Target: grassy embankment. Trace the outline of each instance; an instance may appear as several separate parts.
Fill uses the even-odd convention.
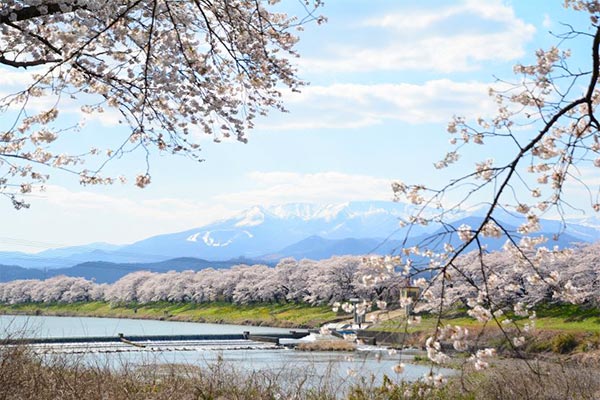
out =
[[[81,316],[150,319],[258,325],[317,327],[332,320],[349,319],[349,315],[342,315],[332,312],[330,306],[311,306],[307,304],[287,303],[272,303],[241,305],[223,302],[203,303],[179,303],[161,302],[145,304],[124,304],[112,305],[107,302],[96,301],[92,302],[60,303],[44,303],[0,304],[0,314],[50,315],[61,316]],[[579,333],[600,333],[600,309],[575,305],[555,305],[537,307],[536,327],[540,330]],[[444,316],[442,320],[444,324],[460,325],[477,329],[482,325],[462,311],[455,311]],[[376,326],[377,330],[389,332],[403,332],[406,328],[402,317],[383,321]],[[423,315],[422,323],[408,327],[408,332],[413,332],[433,329],[438,319],[432,316]],[[521,318],[522,323],[528,322],[528,318]]]
[[[556,331],[576,333],[591,333],[600,332],[600,309],[595,307],[590,307],[575,305],[543,305],[535,309],[537,316],[535,323],[538,330],[547,331]],[[457,325],[475,328],[481,328],[483,325],[476,320],[466,315],[465,311],[459,310],[443,316],[442,321],[445,324]],[[389,332],[402,332],[406,329],[403,318],[396,318],[387,321],[383,321],[376,329]],[[427,315],[423,315],[421,324],[411,326],[407,327],[409,332],[433,329],[437,321],[437,317]],[[521,325],[531,321],[527,318],[512,317]]]
[[[328,321],[336,319],[336,314],[327,306],[312,306],[305,304],[269,304],[239,305],[222,302],[195,304],[191,303],[173,303],[163,302],[147,304],[134,304],[112,305],[106,302],[81,302],[69,304],[63,303],[29,303],[9,305],[0,303],[0,314],[50,315],[59,316],[81,316],[148,319],[216,323],[224,323],[248,325],[287,327],[317,327]]]
[[[523,333],[527,339],[526,344],[520,350],[529,353],[549,352],[563,354],[569,354],[593,351],[600,360],[600,308],[575,305],[543,305],[536,308],[535,330],[531,334]],[[512,346],[508,343],[507,339],[495,322],[489,322],[486,326],[470,317],[462,309],[444,316],[441,320],[443,325],[457,325],[469,328],[472,333],[472,337],[478,337],[480,347],[492,346],[500,350],[512,351]],[[404,340],[404,344],[418,344],[434,330],[438,321],[436,316],[423,315],[421,324],[415,325],[407,325],[402,317],[392,319],[382,322],[371,329],[393,334],[408,333]],[[512,317],[521,328],[532,320],[526,318]],[[513,326],[510,324],[502,327],[507,331],[509,336],[517,335]]]

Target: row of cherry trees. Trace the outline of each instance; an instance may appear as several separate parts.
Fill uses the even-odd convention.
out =
[[[81,278],[61,276],[43,280],[18,280],[0,284],[0,303],[65,302],[104,300],[114,303],[133,302],[144,303],[161,301],[178,302],[206,302],[221,301],[243,304],[262,302],[305,302],[313,305],[340,302],[353,297],[369,300],[383,300],[389,303],[399,302],[400,288],[404,285],[407,275],[391,273],[384,274],[361,257],[345,256],[320,261],[284,259],[273,268],[263,265],[240,265],[227,269],[157,273],[144,271],[129,274],[112,284],[100,284]],[[497,305],[522,303],[532,305],[542,302],[583,302],[600,303],[600,243],[583,245],[570,249],[561,258],[551,257],[539,260],[540,267],[534,272],[524,273],[518,254],[512,254],[510,249],[485,255],[484,270],[478,254],[472,253],[459,260],[465,274],[448,277],[451,283],[444,288],[445,304],[466,302],[480,294],[483,282],[487,280],[486,291]],[[437,297],[443,286],[435,280],[430,281],[421,277],[413,281],[426,289],[420,307],[427,308],[427,294]],[[536,256],[543,258],[543,251]]]
[[[519,247],[509,244],[504,251],[485,254],[473,251],[459,260],[461,273],[447,274],[445,285],[439,277],[431,281],[423,281],[419,283],[425,290],[420,307],[425,309],[435,307],[438,302],[427,302],[428,297],[435,299],[443,298],[445,304],[462,304],[472,307],[468,303],[476,299],[480,303],[494,303],[486,305],[488,309],[495,310],[514,307],[523,304],[530,306],[541,303],[590,303],[596,305],[600,304],[600,242],[592,244],[581,244],[559,252],[547,250],[545,247],[531,248],[523,244]]]
[[[346,256],[320,261],[284,259],[274,268],[263,265],[238,265],[228,269],[206,269],[199,271],[168,272],[164,273],[141,271],[129,274],[112,284],[100,284],[81,278],[61,276],[45,280],[18,280],[0,284],[0,303],[50,302],[68,302],[99,300],[109,301],[113,303],[133,302],[144,303],[161,301],[180,302],[204,302],[221,301],[243,304],[262,302],[305,302],[311,304],[330,304],[356,297],[374,300],[379,299],[390,300],[399,298],[400,277],[391,275],[383,279],[378,279],[374,286],[372,279],[373,269],[359,257]]]

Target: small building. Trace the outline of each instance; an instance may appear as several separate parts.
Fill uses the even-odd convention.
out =
[[[404,286],[400,287],[400,304],[405,304],[405,313],[408,317],[412,312],[415,304],[418,300],[422,291],[419,287],[411,285],[410,279],[407,279]],[[407,299],[411,299],[411,302],[407,301]]]
[[[358,328],[359,329],[361,329],[363,324],[365,323],[365,312],[359,313],[357,307],[358,303],[362,302],[361,301],[360,299],[356,298],[351,298],[350,300],[349,298],[349,303],[353,305],[353,318],[354,326]]]

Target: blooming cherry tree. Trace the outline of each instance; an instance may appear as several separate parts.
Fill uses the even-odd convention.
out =
[[[540,235],[540,218],[544,216],[558,218],[563,224],[556,237],[568,228],[563,216],[570,210],[600,212],[600,185],[588,176],[600,167],[600,121],[598,117],[600,64],[600,0],[566,0],[565,7],[589,14],[589,26],[578,29],[565,24],[563,34],[556,35],[558,45],[536,51],[533,63],[514,66],[515,77],[512,81],[500,81],[489,91],[497,105],[497,113],[492,118],[455,116],[447,126],[452,149],[434,166],[441,170],[461,161],[460,155],[474,146],[501,144],[506,151],[496,152],[497,159],[487,158],[475,163],[471,173],[457,177],[441,188],[395,182],[392,186],[396,199],[414,204],[419,210],[407,222],[411,224],[437,224],[441,229],[418,245],[402,250],[405,277],[416,279],[422,290],[416,309],[431,311],[438,315],[459,305],[467,308],[468,314],[483,324],[494,323],[504,332],[515,350],[525,344],[527,331],[534,326],[535,314],[530,307],[544,301],[592,302],[597,267],[588,263],[573,266],[565,260],[573,260],[573,252],[551,245],[550,239]],[[457,327],[446,327],[440,316],[435,334],[425,344],[431,360],[438,363],[446,360],[439,343],[444,338],[457,342],[454,349],[470,350],[462,341],[467,335]],[[481,218],[473,224],[449,222],[456,213],[476,205],[482,208]],[[478,370],[485,367],[491,352],[477,351],[469,358]],[[505,239],[504,253],[488,254],[485,241]],[[533,322],[523,327],[513,323],[506,313],[522,317],[529,316]],[[567,46],[574,43],[592,50],[576,57]],[[500,223],[506,215],[519,222],[513,227]],[[386,263],[381,259],[381,271]]]
[[[110,184],[126,177],[103,176],[101,172],[106,163],[134,151],[181,154],[200,161],[200,136],[207,134],[217,141],[231,136],[245,143],[247,130],[252,128],[254,119],[272,109],[284,110],[281,100],[282,88],[297,90],[303,85],[290,61],[296,55],[294,29],[309,21],[323,22],[323,18],[313,14],[321,0],[302,2],[306,15],[299,19],[274,11],[276,0],[263,1],[245,0],[187,0],[183,1],[149,0],[7,0],[0,5],[0,64],[3,68],[31,70],[30,81],[15,93],[4,94],[0,101],[0,110],[12,123],[0,127],[0,193],[9,197],[17,209],[26,205],[21,196],[48,180],[48,166],[77,173],[82,185]],[[73,103],[79,107],[79,113],[98,114],[110,111],[117,112],[128,133],[119,139],[114,148],[105,149],[91,148],[79,153],[67,153],[60,150],[60,137],[70,128],[57,123],[66,105]],[[135,177],[134,184],[142,188],[152,182],[147,164],[143,172]],[[98,158],[93,167],[86,168],[81,164],[94,157]]]

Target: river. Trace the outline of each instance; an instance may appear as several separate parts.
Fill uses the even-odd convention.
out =
[[[142,335],[181,335],[204,334],[241,334],[244,330],[253,333],[288,333],[289,329],[279,328],[186,322],[148,320],[134,319],[74,317],[38,316],[18,316],[0,315],[0,335],[4,336],[9,335],[21,337],[75,337],[98,336],[116,336],[122,332],[125,336]]]
[[[262,343],[242,341],[210,342],[205,340],[203,343],[169,343],[141,348],[118,343],[89,343],[82,349],[81,345],[62,345],[45,348],[41,346],[36,350],[51,349],[48,353],[77,353],[78,359],[88,363],[108,364],[118,369],[120,365],[175,364],[182,364],[207,367],[221,361],[229,367],[248,372],[269,371],[283,377],[287,374],[296,377],[299,371],[313,379],[321,379],[325,376],[336,381],[346,382],[354,376],[373,377],[379,383],[384,374],[393,379],[412,381],[419,379],[430,370],[429,366],[410,364],[413,356],[405,353],[391,354],[383,347],[363,346],[354,352],[307,352],[278,348]],[[253,333],[288,333],[290,329],[234,325],[105,318],[37,316],[0,316],[0,337],[73,337],[116,336],[121,333],[125,336],[142,335],[238,334],[246,331]],[[396,375],[391,368],[399,362],[407,363],[404,374]],[[453,372],[449,370],[441,370],[445,375]]]

